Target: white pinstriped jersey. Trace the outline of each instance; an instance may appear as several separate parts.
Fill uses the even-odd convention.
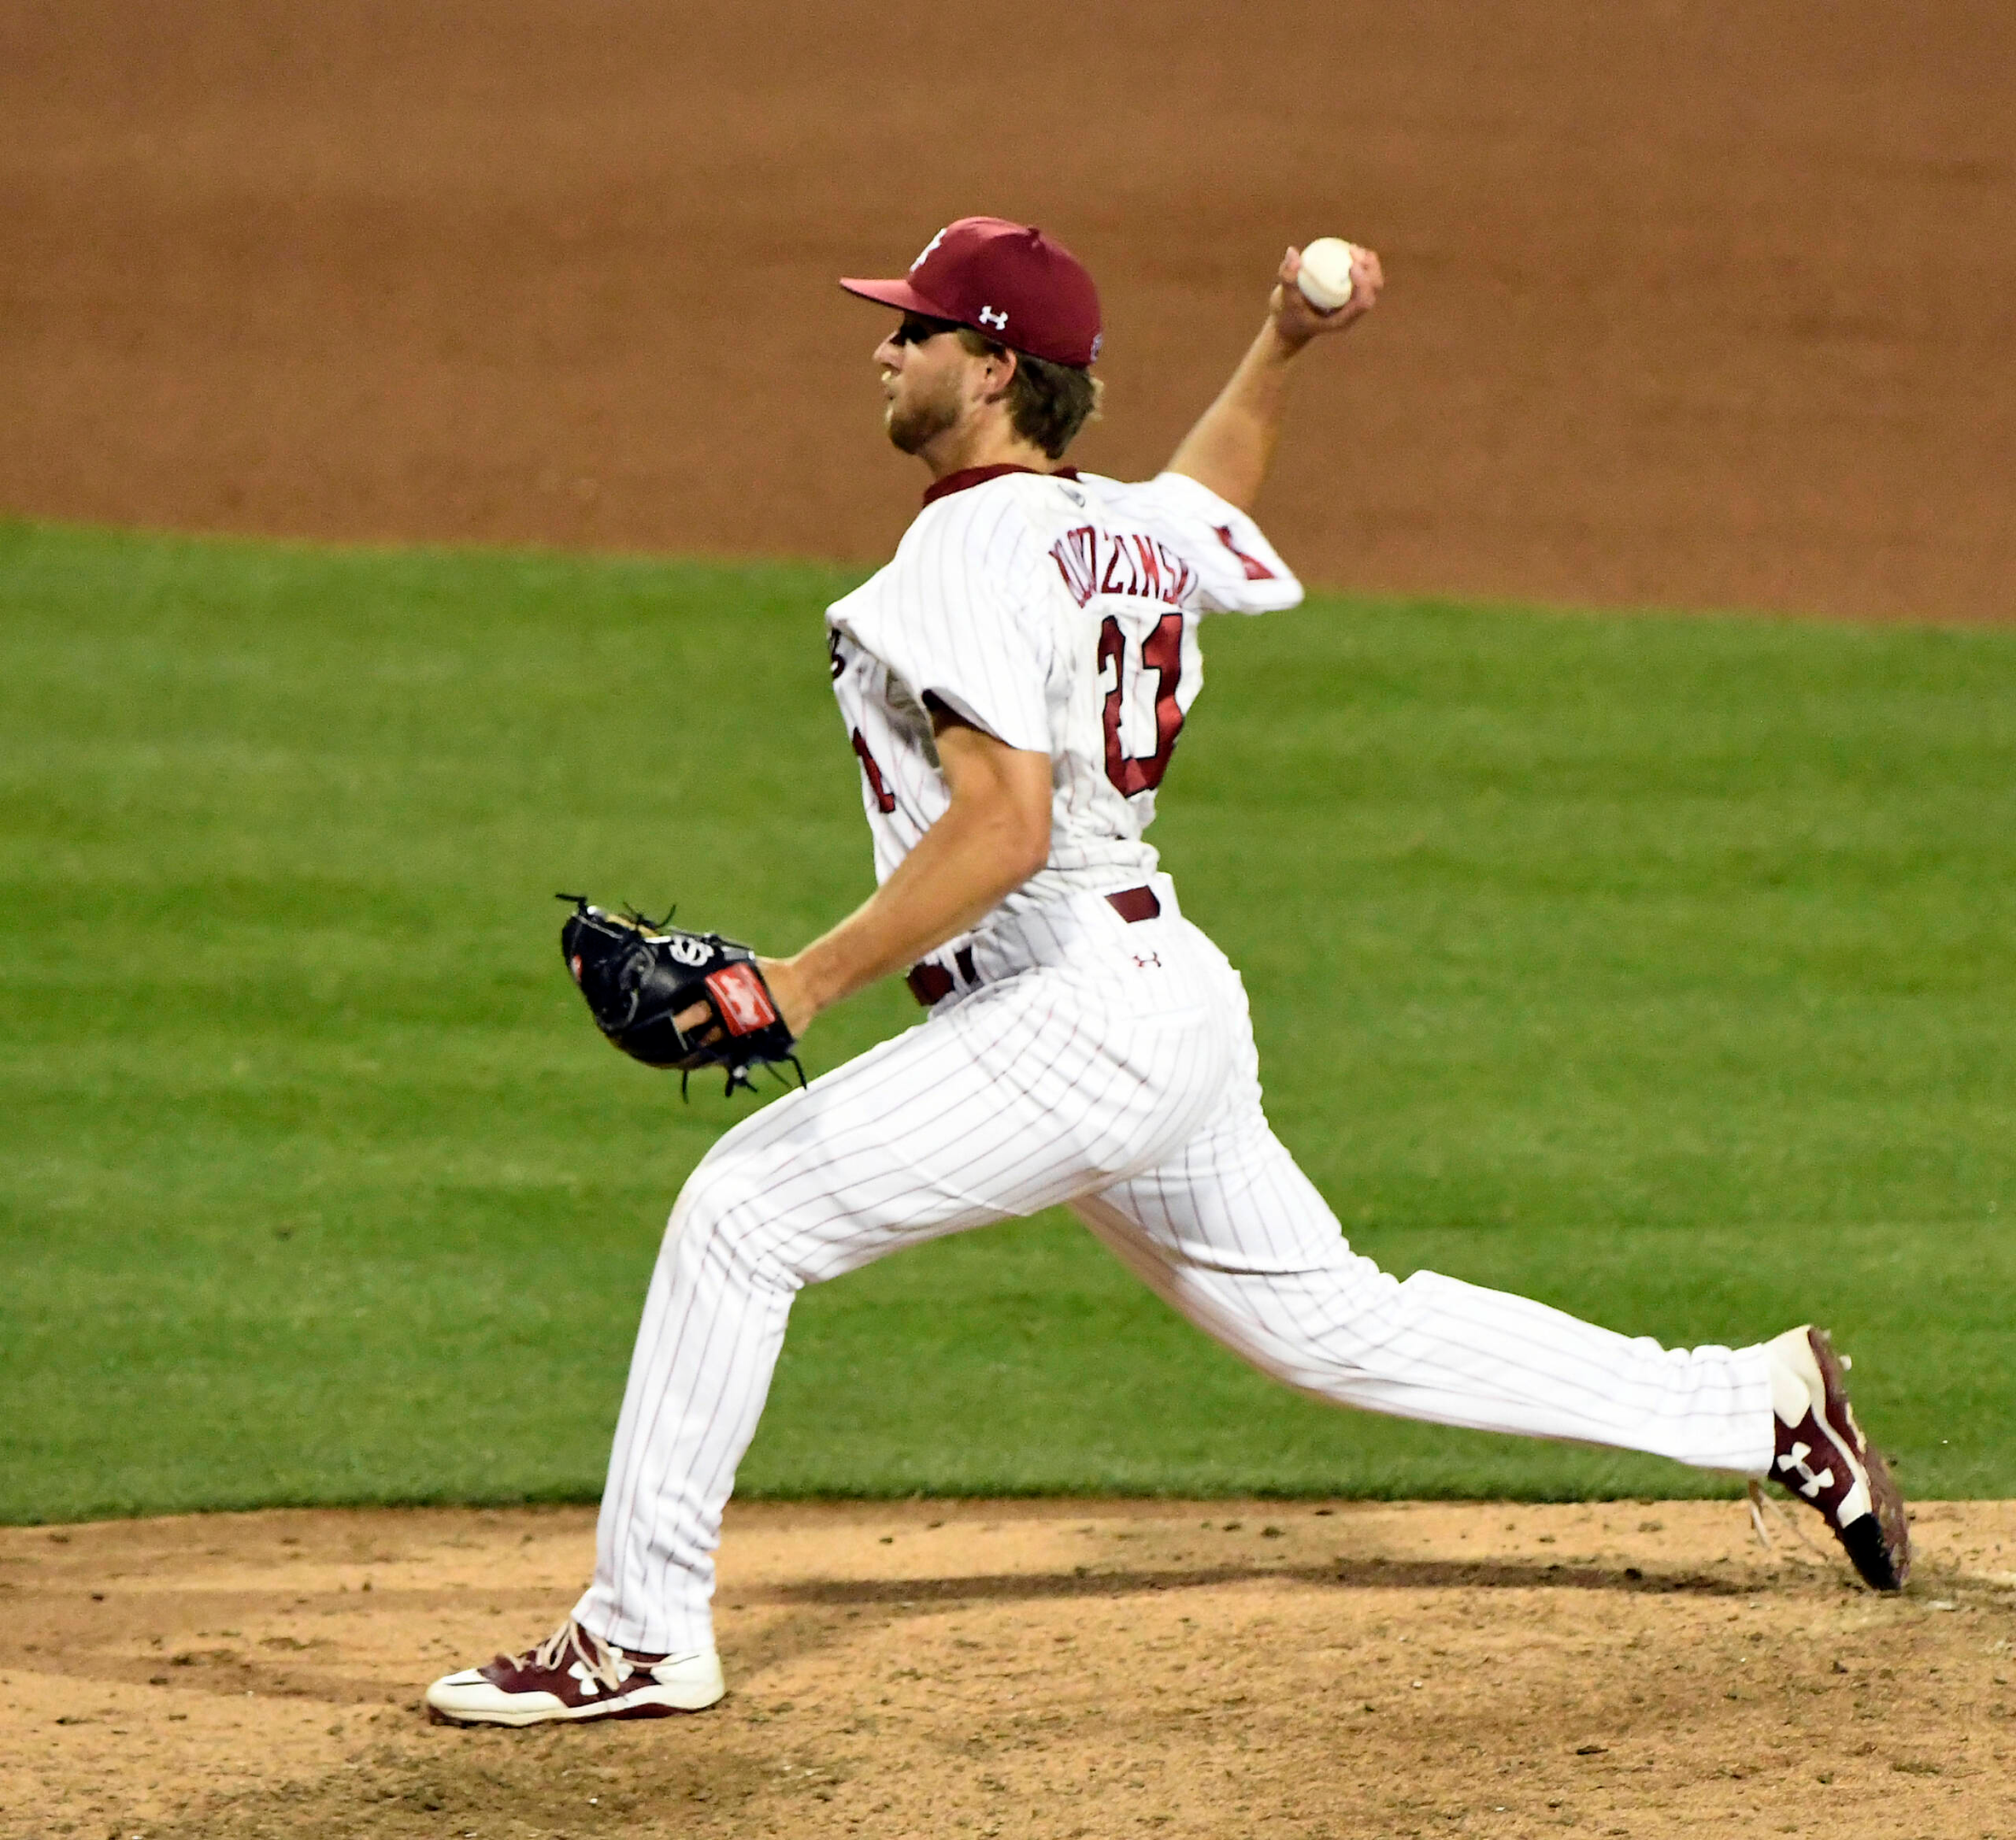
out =
[[[1156,870],[1157,854],[1142,838],[1180,727],[1203,681],[1198,626],[1206,612],[1259,612],[1295,606],[1302,589],[1253,520],[1196,481],[1173,473],[1136,485],[1088,475],[985,469],[978,481],[930,497],[887,566],[828,611],[835,693],[860,766],[878,882],[885,880],[950,803],[928,714],[934,702],[1015,749],[1048,753],[1053,764],[1053,822],[1048,864],[1002,904],[1011,911],[1137,883]]]
[[[1350,1247],[1330,1207],[1267,1125],[1245,994],[1230,963],[1179,911],[1096,899],[1141,882],[1156,860],[1141,837],[1170,748],[1201,681],[1196,628],[1203,612],[1290,606],[1301,590],[1251,522],[1194,483],[1169,475],[1141,486],[1019,473],[943,481],[885,571],[830,610],[836,688],[861,763],[879,875],[886,877],[947,804],[927,710],[933,698],[1016,748],[1046,751],[1054,771],[1053,839],[1047,866],[985,922],[970,954],[950,942],[932,959],[947,979],[929,1020],[755,1111],[716,1142],[680,1193],[647,1293],[598,1522],[596,1578],[573,1612],[583,1630],[640,1655],[712,1656],[714,1561],[724,1508],[762,1407],[797,1287],[838,1277],[905,1246],[1065,1204],[1170,1307],[1263,1371],[1315,1397],[1433,1423],[1586,1441],[1760,1475],[1778,1447],[1772,1371],[1766,1348],[1669,1349],[1427,1271],[1399,1281]]]

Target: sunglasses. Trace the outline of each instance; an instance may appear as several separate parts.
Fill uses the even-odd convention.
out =
[[[906,314],[899,327],[888,336],[888,342],[897,346],[921,344],[943,334],[960,330],[957,322],[929,318],[915,314]]]

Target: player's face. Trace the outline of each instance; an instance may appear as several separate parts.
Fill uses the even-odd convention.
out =
[[[958,424],[969,400],[968,375],[977,360],[956,336],[956,327],[947,322],[907,314],[902,325],[877,347],[873,357],[882,371],[886,400],[884,424],[892,443],[904,453],[916,454],[939,435]]]

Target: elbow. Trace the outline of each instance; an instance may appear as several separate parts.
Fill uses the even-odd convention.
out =
[[[1021,886],[1046,865],[1049,857],[1051,817],[1047,800],[1040,807],[1012,800],[972,802],[961,819],[960,802],[956,796],[951,818],[961,840],[957,848],[965,858],[975,894],[981,894],[989,906]]]
[[[1020,887],[1047,864],[1050,854],[1054,798],[1052,762],[1048,754],[1009,748],[966,727],[948,725],[939,732],[939,745],[951,788],[947,842],[965,858],[977,894],[984,883],[996,901]]]
[[[1049,856],[1050,837],[1049,814],[1045,810],[1039,823],[1025,820],[1018,822],[1003,839],[1001,854],[1004,875],[1009,876],[1008,889],[1019,888],[1045,866]]]
[[[1046,865],[1049,856],[1051,839],[1051,813],[1047,797],[1038,805],[1035,801],[1006,802],[994,813],[991,854],[997,866],[1002,894],[1020,887]]]

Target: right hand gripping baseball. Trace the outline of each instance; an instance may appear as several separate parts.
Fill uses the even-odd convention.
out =
[[[1278,334],[1292,347],[1299,347],[1312,338],[1346,329],[1374,308],[1384,281],[1377,253],[1360,246],[1354,250],[1352,268],[1353,291],[1349,299],[1340,308],[1326,312],[1316,307],[1296,284],[1300,268],[1300,250],[1291,246],[1284,254],[1268,308]]]
[[[618,915],[591,905],[581,895],[560,895],[575,905],[561,929],[562,954],[600,1031],[612,1044],[649,1067],[687,1072],[716,1066],[725,1069],[728,1091],[751,1084],[750,1072],[757,1064],[790,1063],[804,1078],[793,1052],[795,1043],[750,948],[713,934],[698,934],[648,922],[640,914]]]

